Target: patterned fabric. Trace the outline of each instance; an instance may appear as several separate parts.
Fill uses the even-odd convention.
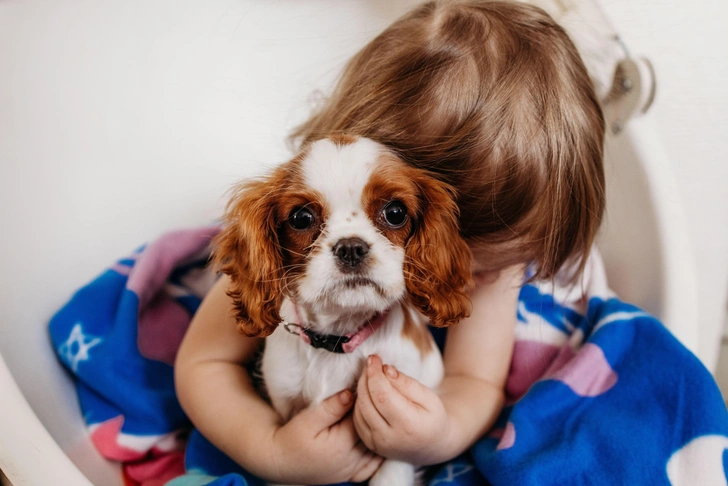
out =
[[[520,294],[514,354],[506,389],[508,402],[492,431],[459,458],[429,471],[429,484],[481,485],[648,484],[696,485],[725,484],[728,459],[728,413],[712,376],[653,316],[619,300],[608,289],[600,257],[594,252],[578,285],[569,285],[562,274],[552,282],[524,284]],[[264,484],[231,461],[191,427],[175,396],[172,363],[189,321],[216,277],[206,269],[210,241],[220,228],[212,227],[170,233],[119,261],[74,295],[50,322],[50,335],[60,360],[74,376],[82,412],[92,440],[104,457],[124,463],[125,483],[149,486],[238,486]]]

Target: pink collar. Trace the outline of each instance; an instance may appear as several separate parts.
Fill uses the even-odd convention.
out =
[[[377,315],[374,318],[362,325],[358,331],[341,336],[339,335],[326,335],[317,333],[299,324],[286,322],[282,323],[287,331],[290,333],[299,335],[304,342],[316,348],[322,348],[335,353],[351,353],[377,330],[386,320],[389,310]],[[294,304],[294,311],[296,319],[300,322],[302,322],[296,306]]]

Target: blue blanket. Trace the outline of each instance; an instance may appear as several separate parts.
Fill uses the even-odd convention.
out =
[[[728,413],[714,380],[702,364],[653,317],[615,297],[608,289],[601,262],[595,251],[578,286],[560,285],[558,276],[553,282],[524,284],[520,294],[514,354],[506,391],[509,400],[494,428],[463,455],[431,471],[429,485],[563,485],[567,484],[694,485],[725,484],[728,459]],[[218,231],[217,226],[170,233],[118,261],[74,295],[50,322],[50,336],[61,361],[74,376],[81,408],[92,441],[105,457],[122,462],[126,484],[181,486],[264,484],[231,461],[191,427],[175,396],[171,363],[191,317],[216,277],[206,267],[210,240]]]

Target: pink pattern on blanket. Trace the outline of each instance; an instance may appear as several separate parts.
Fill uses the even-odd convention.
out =
[[[501,438],[495,450],[503,450],[511,448],[515,444],[516,436],[516,432],[515,427],[512,422],[509,421],[506,425]]]
[[[138,347],[141,354],[145,357],[173,365],[177,352],[191,319],[189,312],[178,303],[164,294],[159,294],[139,316],[138,333]]]
[[[595,397],[608,391],[618,382],[618,376],[608,362],[602,349],[593,343],[586,343],[576,355],[551,375],[553,379],[563,382],[576,394],[582,397]]]
[[[560,347],[535,341],[524,340],[515,342],[512,362],[506,386],[506,391],[509,405],[514,403],[523,396],[536,381],[547,379],[559,380],[566,385],[576,394],[583,397],[593,397],[605,393],[616,384],[618,377],[607,361],[602,349],[593,343],[586,343],[575,351],[569,342]]]
[[[132,270],[126,287],[138,295],[140,312],[143,312],[145,308],[163,286],[175,267],[200,257],[202,252],[206,251],[212,239],[220,230],[219,225],[191,230],[183,230],[167,233],[151,244],[144,250]]]
[[[182,339],[191,319],[191,315],[178,303],[164,292],[163,289],[169,277],[176,267],[205,257],[212,239],[220,230],[219,225],[197,229],[176,231],[164,235],[144,249],[136,258],[136,263],[129,273],[127,288],[136,294],[139,300],[139,308],[137,346],[144,357],[160,361],[172,365]],[[111,268],[123,275],[123,268],[118,264]]]
[[[124,475],[140,486],[163,486],[167,482],[185,473],[184,462],[184,441],[183,436],[172,434],[164,436],[136,436],[126,435],[121,431],[124,421],[124,416],[118,416],[92,427],[91,439],[98,451],[107,459],[124,462]],[[123,441],[127,441],[129,445],[121,445]],[[137,442],[137,448],[131,446]]]
[[[509,403],[513,403],[522,397],[534,383],[540,379],[545,373],[557,355],[560,348],[554,345],[536,341],[524,340],[515,341],[511,366],[506,385],[506,392]]]
[[[91,433],[91,440],[104,458],[119,461],[134,461],[146,457],[148,450],[139,451],[119,444],[118,439],[124,420],[124,416],[119,416],[97,425]]]
[[[124,464],[124,472],[127,477],[131,479],[140,486],[163,486],[173,479],[185,474],[184,457],[184,451],[178,451],[176,452],[168,453],[139,462]]]

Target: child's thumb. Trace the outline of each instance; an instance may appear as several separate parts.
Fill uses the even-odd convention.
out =
[[[348,390],[344,390],[328,398],[319,404],[309,408],[304,413],[310,414],[309,419],[316,423],[320,430],[330,427],[342,420],[342,419],[351,408],[354,402],[352,392]]]

